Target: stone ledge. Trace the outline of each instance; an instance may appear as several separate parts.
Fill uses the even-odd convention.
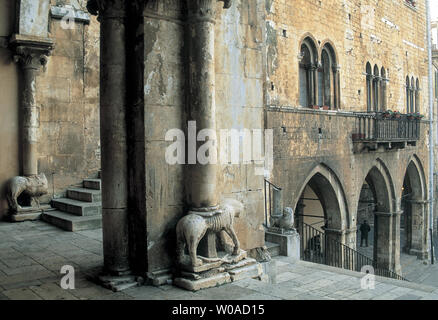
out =
[[[91,23],[90,22],[90,15],[84,11],[76,9],[72,7],[71,7],[52,6],[50,10],[51,17],[55,19],[63,19],[66,15],[70,14],[72,19],[73,17],[75,21],[76,22],[81,22],[87,24]]]
[[[203,289],[209,288],[244,279],[251,278],[261,277],[263,273],[263,267],[254,259],[250,258],[246,258],[229,264],[225,264],[212,268],[211,269],[212,264],[207,264],[210,268],[202,272],[194,272],[181,270],[178,276],[174,279],[173,284],[184,289],[192,291],[197,291]]]
[[[23,207],[19,209],[15,213],[11,214],[9,218],[11,222],[17,222],[32,221],[39,220],[42,214],[45,212],[51,211],[53,209],[48,205],[42,205],[38,208],[30,207]]]
[[[232,282],[231,277],[229,273],[224,272],[216,275],[212,277],[196,280],[192,280],[184,278],[177,278],[174,280],[174,284],[184,289],[192,291],[197,291],[203,289],[209,288],[221,285]]]

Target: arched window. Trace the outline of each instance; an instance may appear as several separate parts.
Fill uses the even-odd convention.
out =
[[[387,99],[386,95],[387,89],[387,84],[388,80],[386,75],[386,71],[384,67],[382,67],[381,70],[381,80],[380,97],[381,95],[380,104],[380,110],[382,110],[382,111],[387,109]]]
[[[371,112],[372,106],[372,79],[373,77],[370,63],[368,62],[366,65],[366,82],[367,100],[367,111],[370,112]]]
[[[379,109],[379,94],[380,82],[379,69],[376,64],[374,67],[373,82],[373,109],[376,113]]]
[[[306,37],[301,45],[299,67],[299,86],[300,104],[303,106],[311,106],[317,104],[316,97],[316,72],[317,54],[316,47],[313,41],[310,37]]]
[[[413,113],[414,111],[415,105],[414,94],[415,90],[415,86],[414,77],[411,78],[410,96],[410,112]]]
[[[406,107],[407,113],[410,113],[411,108],[410,107],[410,81],[408,75],[406,78]]]
[[[420,112],[420,107],[419,109],[420,103],[420,85],[418,77],[416,80],[415,101],[415,112]]]
[[[321,69],[319,73],[321,80],[319,83],[320,87],[319,89],[320,93],[320,101],[321,105],[329,106],[331,110],[339,107],[339,73],[337,65],[336,56],[335,52],[332,46],[328,43],[324,45],[321,54]]]

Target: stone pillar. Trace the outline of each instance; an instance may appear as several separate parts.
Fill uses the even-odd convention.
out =
[[[387,212],[375,212],[374,235],[374,260],[377,264],[377,266],[383,268],[388,269],[392,269],[393,265],[392,253],[393,249],[393,230],[392,226],[393,220],[393,213]]]
[[[367,77],[367,111],[370,112],[373,110],[373,77],[371,74],[367,74],[366,79]]]
[[[188,94],[189,112],[188,121],[196,121],[197,134],[204,129],[209,129],[216,133],[215,77],[215,16],[217,0],[187,0],[188,12],[187,34],[188,40],[188,57],[189,83]],[[218,208],[217,178],[217,164],[201,164],[191,157],[196,156],[199,144],[194,149],[189,143],[189,175],[187,189],[188,202],[190,206],[190,212],[206,216],[213,215]],[[204,254],[210,257],[216,256],[215,234],[208,234],[201,245]],[[208,137],[216,149],[217,143],[217,137]],[[223,2],[225,8],[230,8],[231,0],[227,0]]]
[[[333,108],[339,109],[340,107],[340,66],[336,65],[332,67],[333,75],[333,88],[334,92],[333,97],[334,95]]]
[[[33,176],[38,174],[38,149],[39,109],[36,102],[36,78],[39,70],[45,65],[53,47],[53,42],[47,38],[40,38],[20,35],[16,34],[11,39],[10,44],[15,52],[14,59],[21,67],[23,74],[21,105],[21,118],[22,156],[22,174],[25,176]]]
[[[337,267],[343,267],[348,268],[349,266],[347,263],[347,257],[344,251],[339,244],[344,243],[344,234],[343,230],[327,228],[323,228],[326,235],[326,242],[323,246],[323,250],[325,250],[326,262],[329,265]]]
[[[429,202],[424,200],[409,200],[411,207],[411,240],[408,254],[415,255],[420,259],[427,259],[428,246],[427,242],[428,224],[427,225],[428,217],[428,206]]]
[[[355,250],[357,250],[357,226],[355,226],[353,227],[345,230],[345,235],[344,240],[346,245]]]
[[[126,111],[126,22],[126,5],[124,0],[102,0],[98,1],[88,1],[88,8],[93,15],[98,12],[101,25],[100,46],[100,119],[101,141],[102,213],[104,267],[105,271],[111,275],[118,276],[130,273],[128,234],[128,175]]]
[[[295,218],[295,227],[302,236],[303,227],[303,225],[304,217],[303,217],[305,205],[303,199],[299,199],[299,200],[296,207]]]
[[[400,201],[398,201],[397,207],[396,211],[392,213],[392,234],[393,232],[392,241],[392,270],[396,273],[401,275],[400,252],[401,242],[400,238],[400,234],[401,222],[400,224],[401,214],[404,212],[400,210]]]
[[[309,91],[311,94],[310,101],[310,105],[318,105],[318,84],[317,71],[318,67],[316,63],[314,64],[312,64],[310,68],[310,85]]]

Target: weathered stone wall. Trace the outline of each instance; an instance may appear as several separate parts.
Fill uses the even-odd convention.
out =
[[[338,226],[342,231],[350,230],[344,241],[355,247],[355,230],[359,197],[365,178],[374,164],[387,169],[395,194],[392,207],[395,211],[400,198],[407,166],[414,155],[418,157],[426,183],[428,168],[427,137],[428,131],[425,122],[421,127],[421,138],[416,147],[409,146],[401,150],[382,150],[366,153],[353,153],[352,134],[357,126],[354,111],[367,112],[366,83],[366,62],[378,66],[379,70],[384,66],[389,82],[387,88],[387,108],[406,113],[405,80],[407,75],[419,79],[421,88],[427,88],[427,55],[425,37],[425,1],[418,1],[415,9],[406,5],[404,1],[347,1],[324,1],[302,0],[291,2],[268,0],[266,4],[267,18],[265,31],[267,36],[266,81],[267,128],[274,128],[274,159],[273,182],[284,189],[284,205],[295,207],[300,196],[301,191],[314,168],[322,163],[339,181],[329,181],[333,185],[339,185],[336,196],[346,200],[346,216]],[[334,49],[340,74],[340,111],[313,111],[299,105],[299,57],[301,44],[305,37],[311,37],[316,44],[319,57],[324,43],[330,43]],[[420,112],[428,116],[426,89],[420,92]]]
[[[264,0],[248,1],[234,1],[230,9],[218,11],[217,21],[215,30],[216,34],[216,95],[217,129],[247,129],[251,130],[264,128],[263,108],[264,50],[265,46],[263,33],[264,23]],[[256,175],[256,167],[263,167],[263,162],[254,161],[253,155],[250,162],[243,162],[243,144],[240,145],[241,160],[240,165],[230,164],[221,166],[219,171],[218,178],[219,189],[223,197],[229,197],[241,200],[245,207],[244,212],[235,221],[236,232],[244,249],[250,249],[262,246],[264,242],[264,231],[262,225],[264,220],[263,175]],[[218,7],[223,3],[219,2]]]
[[[0,4],[0,81],[0,145],[1,154],[0,159],[0,220],[5,215],[8,208],[7,202],[4,196],[5,192],[4,187],[6,181],[10,178],[19,174],[20,167],[19,158],[19,128],[18,124],[19,114],[18,108],[19,82],[19,72],[18,67],[14,62],[11,52],[7,48],[7,39],[13,31],[15,21],[15,9],[13,1],[1,1]]]
[[[55,194],[62,192],[70,185],[79,183],[85,178],[95,176],[100,167],[99,91],[99,25],[95,17],[91,17],[91,23],[88,25],[80,22],[76,22],[73,29],[64,29],[60,19],[50,19],[49,36],[55,40],[55,47],[45,69],[40,74],[37,80],[37,102],[40,106],[40,137],[38,149],[39,153],[38,170],[45,173],[49,181],[49,189],[52,194],[54,184]],[[52,1],[52,5],[67,5],[72,4],[76,9],[84,8],[75,1]]]
[[[357,212],[360,193],[364,182],[367,175],[378,160],[386,167],[390,175],[396,199],[400,200],[404,179],[408,164],[416,155],[423,167],[423,173],[427,184],[428,160],[428,136],[427,123],[421,123],[421,138],[417,143],[417,147],[409,146],[404,149],[396,151],[380,150],[372,152],[358,153],[353,153],[353,144],[351,135],[355,127],[355,117],[350,113],[335,113],[297,109],[285,110],[280,111],[272,109],[267,111],[267,127],[274,129],[274,161],[273,180],[275,184],[280,186],[284,189],[283,200],[285,206],[290,206],[295,208],[305,183],[313,169],[318,165],[323,164],[331,170],[339,180],[346,201],[348,217],[342,224],[343,229],[354,229],[357,222]],[[350,237],[350,245],[354,245],[355,237]],[[340,192],[337,197],[344,197]],[[335,181],[330,181],[333,185]]]
[[[267,104],[279,106],[299,106],[299,96],[298,57],[302,40],[311,35],[320,51],[327,40],[334,47],[340,70],[341,109],[352,111],[366,111],[366,63],[386,69],[389,80],[387,89],[388,109],[405,112],[405,80],[408,75],[420,80],[421,93],[420,112],[427,115],[427,68],[427,45],[425,41],[426,24],[425,19],[425,1],[417,1],[416,9],[406,5],[404,0],[397,1],[387,0],[377,2],[369,0],[361,1],[357,0],[349,1],[330,0],[326,1],[310,0],[282,1],[266,0],[267,18],[266,26],[267,40],[267,82],[270,87],[273,82],[275,89],[267,91]],[[286,36],[282,33],[286,30]]]
[[[174,1],[169,1],[165,3],[158,1],[152,1],[145,10],[144,29],[144,57],[145,61],[144,80],[144,94],[145,108],[144,112],[145,142],[145,151],[146,193],[148,266],[149,272],[173,265],[176,238],[175,227],[178,220],[185,213],[184,208],[185,197],[184,190],[184,176],[183,165],[168,165],[165,160],[166,147],[170,144],[165,141],[165,135],[167,131],[174,128],[183,129],[185,120],[184,65],[184,26],[182,22],[182,8]],[[162,20],[163,15],[168,18]]]
[[[153,0],[145,10],[145,70],[144,75],[146,147],[146,193],[149,272],[172,265],[174,260],[175,230],[176,223],[187,211],[185,192],[185,183],[186,173],[181,165],[168,165],[165,161],[165,150],[171,143],[165,141],[165,134],[170,129],[177,128],[185,131],[186,125],[187,98],[186,51],[184,30],[181,13],[183,9],[173,1],[162,2],[155,6]],[[216,96],[216,121],[218,133],[220,129],[263,129],[263,20],[263,1],[251,2],[235,1],[231,9],[222,10],[223,3],[218,1],[215,32]],[[264,242],[264,234],[261,224],[263,220],[263,176],[254,176],[256,164],[250,163],[243,165],[223,165],[219,167],[218,178],[218,192],[222,198],[231,197],[243,202],[246,209],[235,221],[236,231],[243,248],[250,249],[262,246]]]
[[[61,193],[70,185],[80,183],[84,178],[96,175],[100,167],[99,99],[99,24],[93,16],[89,25],[79,22],[75,23],[74,29],[62,29],[60,19],[53,18],[48,11],[49,35],[56,43],[55,48],[45,68],[40,70],[37,79],[37,104],[39,111],[38,171],[45,173],[49,181],[49,194],[42,201],[48,201],[52,195]],[[1,1],[0,6],[0,72],[2,76],[0,80],[1,112],[0,146],[4,153],[0,160],[0,219],[6,215],[8,207],[4,195],[4,184],[12,177],[20,174],[21,158],[19,147],[20,81],[20,67],[12,60],[12,53],[8,46],[8,39],[16,30],[15,11],[16,13],[15,1]],[[50,4],[60,6],[71,5],[77,9],[85,9],[86,1],[52,0]]]

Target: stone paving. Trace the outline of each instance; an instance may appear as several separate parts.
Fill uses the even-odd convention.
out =
[[[352,300],[373,299],[438,300],[438,287],[377,277],[374,291],[361,289],[360,282],[362,275],[358,273],[326,266],[308,263],[302,261],[294,263],[285,257],[276,257],[272,263],[276,272],[270,282],[248,279],[224,286],[204,290],[197,292],[190,292],[168,285],[160,287],[141,286],[115,293],[103,288],[89,280],[89,276],[97,274],[103,264],[102,253],[102,229],[72,233],[63,231],[40,221],[15,224],[0,222],[0,300],[63,300],[94,299],[102,300],[113,299],[182,300],[302,300]],[[75,290],[65,290],[60,287],[61,275],[60,270],[63,265],[72,265],[75,269]],[[437,278],[433,274],[429,274],[436,282]]]
[[[430,265],[430,260],[424,261],[417,259],[417,257],[405,253],[401,251],[400,257],[400,261],[402,272],[402,276],[410,281],[438,287],[438,261],[436,261],[434,265]],[[373,259],[373,227],[371,228],[368,241],[369,247],[360,247],[360,232],[358,232],[357,237],[358,251],[363,254]],[[400,235],[401,239],[401,244],[403,244],[405,240],[405,234],[404,229],[401,229]],[[435,256],[437,256],[438,250],[438,241],[435,241]],[[435,240],[437,237],[435,234]]]

